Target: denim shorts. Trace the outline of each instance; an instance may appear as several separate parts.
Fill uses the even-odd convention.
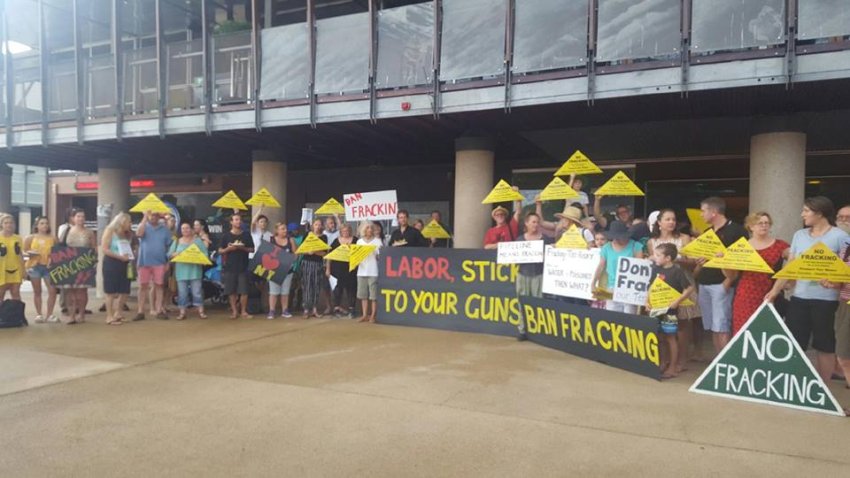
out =
[[[27,270],[27,275],[32,279],[49,278],[49,271],[46,265],[38,264]]]

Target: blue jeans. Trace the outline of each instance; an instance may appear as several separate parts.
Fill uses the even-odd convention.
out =
[[[184,309],[192,305],[196,307],[202,307],[204,298],[203,299],[202,279],[194,279],[192,280],[183,280],[177,281],[178,291],[178,304],[181,309]],[[191,293],[191,302],[190,299],[190,291]]]

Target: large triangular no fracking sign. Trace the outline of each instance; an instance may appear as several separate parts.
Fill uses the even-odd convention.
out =
[[[841,407],[814,368],[772,305],[765,303],[754,313],[740,331],[727,345],[689,389],[693,392],[841,416],[845,415]]]

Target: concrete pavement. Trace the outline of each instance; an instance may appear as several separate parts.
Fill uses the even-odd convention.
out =
[[[850,476],[850,424],[847,419],[687,393],[699,366],[670,382],[660,383],[552,350],[505,338],[401,327],[361,324],[346,320],[229,320],[218,312],[206,321],[147,321],[115,327],[105,326],[99,313],[80,326],[40,325],[0,332],[0,476],[624,476],[692,476],[712,474],[731,476]],[[850,394],[836,381],[829,385],[840,402],[850,406]]]

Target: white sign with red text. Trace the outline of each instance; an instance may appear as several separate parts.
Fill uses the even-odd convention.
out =
[[[380,191],[344,194],[345,217],[347,221],[374,220],[391,220],[395,218],[398,211],[398,206],[396,190]]]

